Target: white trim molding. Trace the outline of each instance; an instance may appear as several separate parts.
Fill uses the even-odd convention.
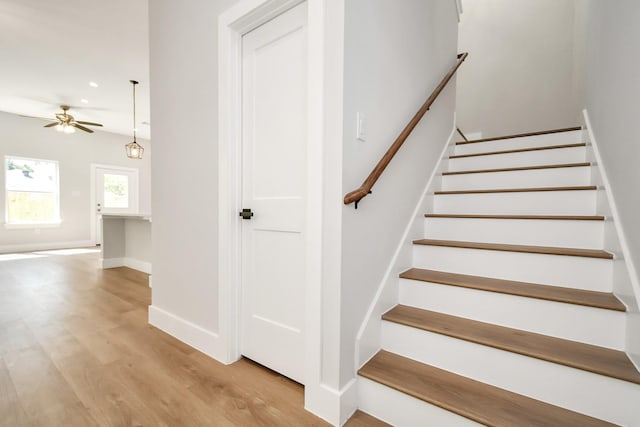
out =
[[[0,245],[0,253],[19,252],[25,252],[40,251],[62,249],[66,249],[83,248],[95,246],[94,242],[90,240],[85,240],[81,241],[54,242],[46,243],[16,244],[10,245]]]
[[[341,426],[354,414],[357,409],[358,402],[357,385],[358,378],[354,378],[339,390],[334,389],[323,384],[310,390],[305,389],[305,409],[315,414],[322,414],[322,418],[337,426]]]
[[[149,308],[148,322],[152,325],[175,337],[180,337],[180,340],[209,356],[219,360],[223,359],[220,353],[220,339],[218,335],[184,319],[174,315],[152,304]]]
[[[637,270],[631,261],[630,251],[624,230],[621,223],[618,210],[611,188],[610,182],[607,175],[606,169],[602,161],[596,138],[593,131],[589,117],[588,111],[585,109],[583,112],[584,119],[591,144],[592,144],[593,151],[601,176],[608,204],[620,244],[623,258],[627,267],[638,307],[640,307],[640,281]]]
[[[126,257],[121,258],[114,258],[100,259],[101,268],[106,269],[120,267],[126,267],[143,272],[147,274],[152,274],[152,264],[149,262],[139,260],[132,258]]]
[[[583,117],[589,142],[592,148],[592,153],[599,173],[595,178],[595,184],[603,187],[605,199],[600,201],[599,208],[606,211],[601,213],[612,217],[607,219],[608,227],[605,223],[605,249],[614,253],[615,257],[614,272],[614,293],[624,302],[628,309],[627,316],[625,350],[636,368],[640,369],[640,348],[638,336],[640,332],[640,280],[637,269],[632,260],[629,247],[624,229],[620,220],[619,213],[612,191],[606,168],[602,161],[598,143],[589,116],[588,111],[584,108]]]

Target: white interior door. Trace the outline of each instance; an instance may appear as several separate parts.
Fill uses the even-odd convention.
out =
[[[94,196],[96,219],[96,243],[101,244],[102,237],[101,224],[101,215],[106,214],[134,214],[138,213],[138,201],[139,197],[138,186],[138,169],[125,168],[121,168],[114,166],[98,166],[94,165]]]
[[[306,3],[302,3],[243,36],[242,45],[242,129],[243,169],[242,190],[243,208],[252,209],[253,217],[242,220],[242,294],[240,348],[242,354],[299,382],[304,383],[304,350],[305,216],[307,100],[307,58]]]

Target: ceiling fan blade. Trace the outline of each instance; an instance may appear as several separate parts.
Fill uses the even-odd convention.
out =
[[[103,125],[99,123],[90,122],[82,121],[75,121],[75,123],[83,124],[84,125],[97,126],[102,127]]]
[[[70,125],[75,127],[79,129],[89,133],[93,133],[94,131],[77,123],[78,122],[74,122],[70,124]]]
[[[43,126],[46,128],[55,126],[59,124],[59,122],[55,121],[57,122],[54,122]]]

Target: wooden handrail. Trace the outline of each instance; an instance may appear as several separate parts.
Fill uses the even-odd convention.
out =
[[[456,63],[439,84],[389,148],[359,188],[346,194],[344,198],[344,204],[347,205],[355,202],[356,210],[359,201],[370,193],[372,188],[395,155],[422,118],[426,113],[465,59],[467,58],[468,53],[464,53],[458,54]]]
[[[456,127],[456,130],[461,137],[462,135],[463,140],[466,142],[468,142],[469,141],[465,135],[460,129],[459,127]]]

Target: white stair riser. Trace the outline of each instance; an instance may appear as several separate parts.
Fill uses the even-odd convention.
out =
[[[586,186],[591,184],[591,166],[579,167],[557,168],[515,171],[450,175],[443,175],[442,180],[442,190],[447,191],[485,189],[508,188],[530,188],[545,187]]]
[[[438,284],[406,279],[400,279],[399,302],[401,304],[498,325],[614,349],[624,350],[625,336],[625,314],[621,312],[537,299]]]
[[[572,147],[568,148],[545,150],[541,150],[502,154],[454,158],[449,159],[449,171],[478,170],[542,165],[551,164],[561,164],[586,162],[586,152],[585,147]]]
[[[612,292],[612,270],[613,264],[612,260],[572,256],[537,254],[501,251],[419,245],[415,244],[413,250],[413,267],[456,273],[489,277],[574,288],[607,292]]]
[[[597,190],[575,190],[571,191],[506,192],[496,193],[446,194],[434,195],[434,213],[443,214],[500,214],[507,215],[514,214],[537,215],[595,215],[596,208]]]
[[[604,221],[580,220],[540,220],[518,219],[485,219],[463,218],[447,218],[427,217],[425,221],[425,238],[432,239],[514,244],[599,249],[603,249]]]
[[[585,142],[581,131],[573,131],[550,134],[533,136],[527,137],[513,138],[476,143],[456,145],[456,155],[517,149],[547,146],[571,144]]]
[[[461,375],[498,387],[598,418],[623,425],[630,425],[637,416],[636,412],[640,401],[640,387],[634,384],[585,371],[513,353],[474,343],[383,321],[382,335],[383,349]]]
[[[482,425],[471,420],[393,389],[359,376],[358,381],[358,395],[359,409],[371,415],[396,427],[435,426],[460,427],[477,427]]]

